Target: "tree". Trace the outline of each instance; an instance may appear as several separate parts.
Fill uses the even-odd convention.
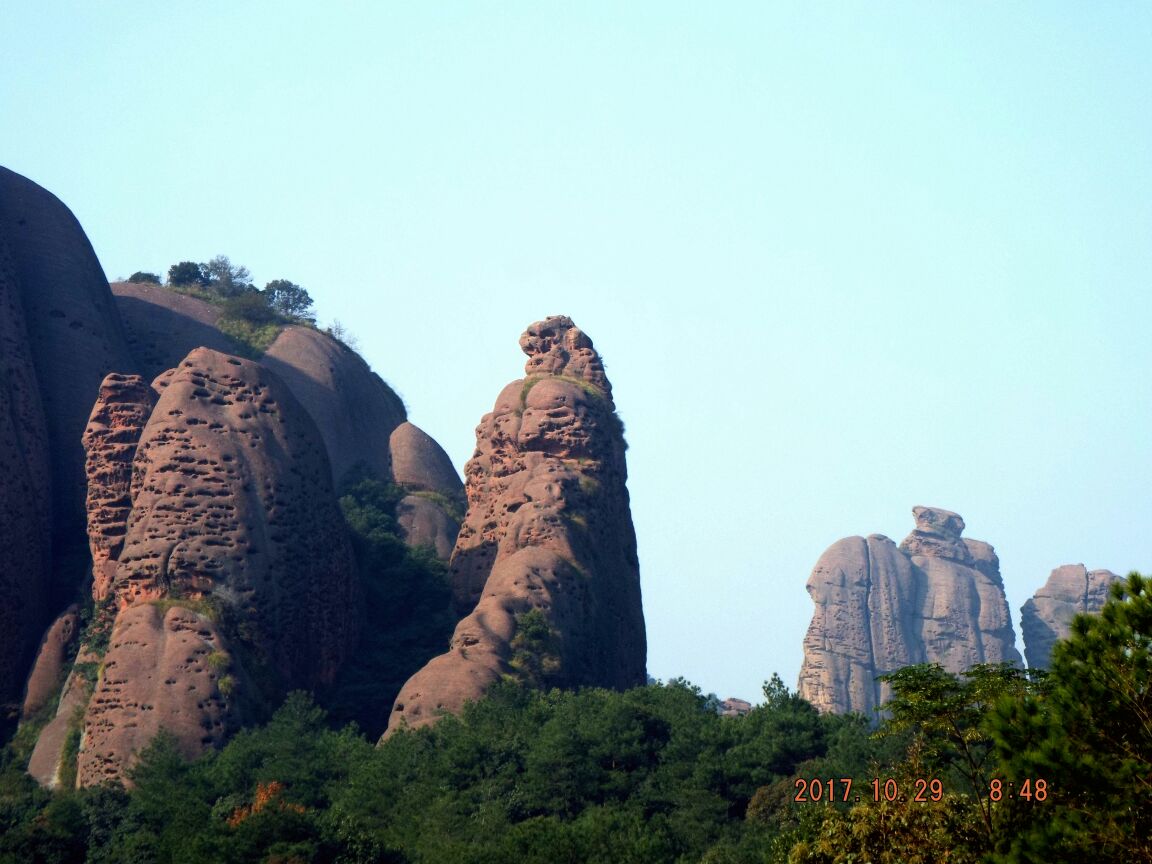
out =
[[[205,285],[218,295],[225,298],[231,297],[255,290],[250,282],[251,276],[247,268],[241,265],[233,266],[226,255],[217,255],[207,263],[200,265]]]
[[[290,318],[314,320],[314,316],[311,311],[313,302],[308,292],[301,286],[290,281],[282,279],[278,279],[267,283],[263,291],[269,299],[270,306],[279,313]]]
[[[994,836],[993,797],[989,792],[997,766],[992,754],[992,740],[984,725],[995,704],[1003,698],[1022,697],[1034,684],[1028,673],[1009,663],[975,665],[958,677],[947,672],[938,664],[918,664],[881,676],[879,680],[891,683],[895,696],[884,706],[891,714],[879,734],[912,732],[916,736],[913,745],[915,754],[923,757],[927,768],[949,770],[961,779],[971,800],[977,807],[989,842]]]
[[[1034,795],[1041,780],[1045,785],[1044,805],[1013,798],[1016,829],[999,847],[997,860],[1004,862],[1068,861],[1123,862],[1152,862],[1152,581],[1135,572],[1111,588],[1112,596],[1098,614],[1076,616],[1070,637],[1054,646],[1047,692],[1000,706],[989,724],[1007,778],[1018,791],[1027,779]]]
[[[200,264],[190,261],[182,261],[170,267],[168,273],[168,284],[175,286],[203,286],[208,284],[206,278],[202,272]]]
[[[126,280],[131,283],[141,283],[160,284],[160,278],[157,274],[150,272],[136,271]]]

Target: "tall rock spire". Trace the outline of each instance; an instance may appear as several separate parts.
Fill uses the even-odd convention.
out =
[[[507,385],[477,429],[477,450],[465,469],[468,510],[452,556],[451,575],[456,610],[461,616],[448,652],[433,659],[403,686],[390,719],[389,730],[432,723],[440,713],[457,711],[466,701],[479,699],[492,683],[507,675],[538,686],[603,686],[623,689],[646,682],[646,644],[635,537],[626,486],[625,442],[602,363],[589,338],[566,316],[554,316],[530,326],[519,341],[527,357],[526,376]]]

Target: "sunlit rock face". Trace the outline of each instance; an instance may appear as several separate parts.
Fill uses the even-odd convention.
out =
[[[990,544],[961,537],[965,522],[958,514],[932,507],[914,507],[915,529],[899,546],[883,535],[844,538],[827,549],[814,568],[806,586],[816,608],[806,636],[798,692],[824,712],[861,712],[869,716],[891,696],[888,686],[875,678],[911,664],[935,661],[951,672],[960,672],[977,663],[1004,662],[1020,663],[997,558]]]
[[[1121,577],[1108,570],[1089,570],[1082,564],[1071,564],[1058,567],[1052,571],[1046,583],[1022,607],[1022,631],[1028,667],[1048,669],[1051,652],[1056,642],[1071,636],[1071,622],[1076,614],[1098,612],[1109,598],[1111,588]]]
[[[120,396],[97,404],[87,438],[93,464],[90,525],[92,548],[102,554],[100,595],[117,610],[101,674],[85,710],[77,779],[82,786],[124,777],[136,754],[162,727],[174,733],[181,750],[190,756],[220,744],[245,718],[244,706],[259,701],[252,685],[312,688],[332,681],[359,633],[360,599],[348,540],[335,497],[324,444],[312,420],[281,381],[257,363],[199,347],[152,384],[159,396],[136,442],[117,442],[117,417],[122,438],[146,403],[134,380],[106,381],[105,391]],[[123,458],[132,453],[128,513],[123,519]],[[123,521],[122,543],[111,525]]]
[[[466,701],[478,699],[492,683],[508,675],[542,686],[598,686],[625,688],[645,683],[646,645],[635,540],[626,485],[625,441],[603,365],[589,338],[566,317],[558,316],[533,324],[519,340],[527,357],[526,376],[507,385],[477,429],[477,448],[464,473],[468,509],[450,562],[455,607],[461,616],[448,652],[432,660],[403,686],[389,722],[389,731],[432,723],[441,713],[458,711]]]

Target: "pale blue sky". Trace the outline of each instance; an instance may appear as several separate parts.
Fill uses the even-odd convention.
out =
[[[630,487],[640,547],[651,675],[688,677],[708,691],[751,698],[774,670],[794,685],[812,609],[803,585],[820,552],[841,536],[879,532],[902,539],[917,503],[954,509],[999,552],[1013,614],[1059,563],[1152,571],[1152,339],[1152,8],[1143,3],[479,3],[45,2],[0,6],[0,162],[56,192],[80,218],[110,278],[228,253],[261,283],[288,277],[313,292],[322,320],[341,319],[357,336],[366,359],[405,397],[413,420],[438,438],[460,468],[473,450],[475,424],[524,363],[516,342],[525,325],[553,313],[570,314],[602,351],[628,431]]]

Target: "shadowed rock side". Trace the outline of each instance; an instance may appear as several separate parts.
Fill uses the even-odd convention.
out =
[[[459,520],[464,507],[464,492],[463,485],[448,456],[436,441],[410,422],[403,422],[390,435],[393,481],[413,493],[402,499],[397,508],[397,519],[405,541],[410,546],[431,546],[442,560],[449,560],[461,526]]]
[[[407,417],[401,400],[358,354],[327,335],[306,327],[290,326],[284,329],[262,358],[261,363],[280,377],[316,422],[328,450],[333,477],[338,484],[352,466],[362,463],[383,480],[393,477],[388,437]]]
[[[181,748],[189,755],[218,744],[244,713],[240,706],[258,701],[247,682],[256,678],[272,686],[312,687],[332,680],[356,636],[360,610],[349,545],[335,500],[324,446],[311,419],[281,382],[256,363],[201,348],[153,383],[160,395],[135,452],[126,536],[114,568],[111,596],[119,609],[99,682],[86,711],[78,768],[78,783],[89,785],[118,777],[161,725],[176,733]],[[94,524],[94,549],[106,535],[102,523]],[[228,637],[221,621],[239,636]]]
[[[388,731],[432,723],[441,712],[457,712],[467,700],[479,699],[490,684],[509,674],[539,686],[603,686],[621,689],[645,683],[646,644],[635,542],[628,501],[622,425],[615,413],[610,386],[590,340],[567,317],[555,317],[531,326],[521,339],[530,377],[507,385],[477,429],[477,450],[466,469],[467,512],[452,559],[451,575],[457,608],[466,615],[456,628],[449,652],[432,660],[404,685],[394,707]]]
[[[0,724],[11,712],[10,707],[20,700],[20,692],[48,613],[48,594],[50,567],[50,464],[45,420],[13,261],[0,235],[0,478],[0,546],[4,551],[4,566],[0,573]]]
[[[222,313],[222,307],[152,284],[117,282],[110,286],[124,326],[128,344],[140,373],[150,380],[167,370],[175,367],[196,347],[207,347],[223,353],[238,353],[233,340],[215,327]]]
[[[9,248],[20,295],[42,400],[51,457],[53,556],[52,606],[63,609],[85,574],[84,455],[80,439],[102,378],[111,371],[133,371],[133,365],[105,275],[83,230],[71,212],[57,198],[28,179],[0,167],[0,238]],[[35,625],[41,628],[48,623],[42,617]]]
[[[1052,571],[1046,583],[1022,607],[1022,634],[1025,646],[1025,655],[1030,668],[1048,669],[1051,651],[1056,642],[1071,636],[1071,621],[1076,614],[1098,612],[1109,598],[1111,585],[1120,580],[1120,576],[1108,570],[1089,570],[1082,564],[1059,566]]]
[[[1020,663],[996,555],[988,543],[960,538],[965,524],[957,514],[935,508],[915,507],[916,528],[898,547],[884,535],[845,538],[832,545],[821,557],[808,580],[808,590],[816,607],[805,641],[799,693],[822,711],[863,713],[869,716],[891,696],[889,687],[874,678],[914,663],[937,662],[950,672],[959,672],[977,663],[1006,662]]]

